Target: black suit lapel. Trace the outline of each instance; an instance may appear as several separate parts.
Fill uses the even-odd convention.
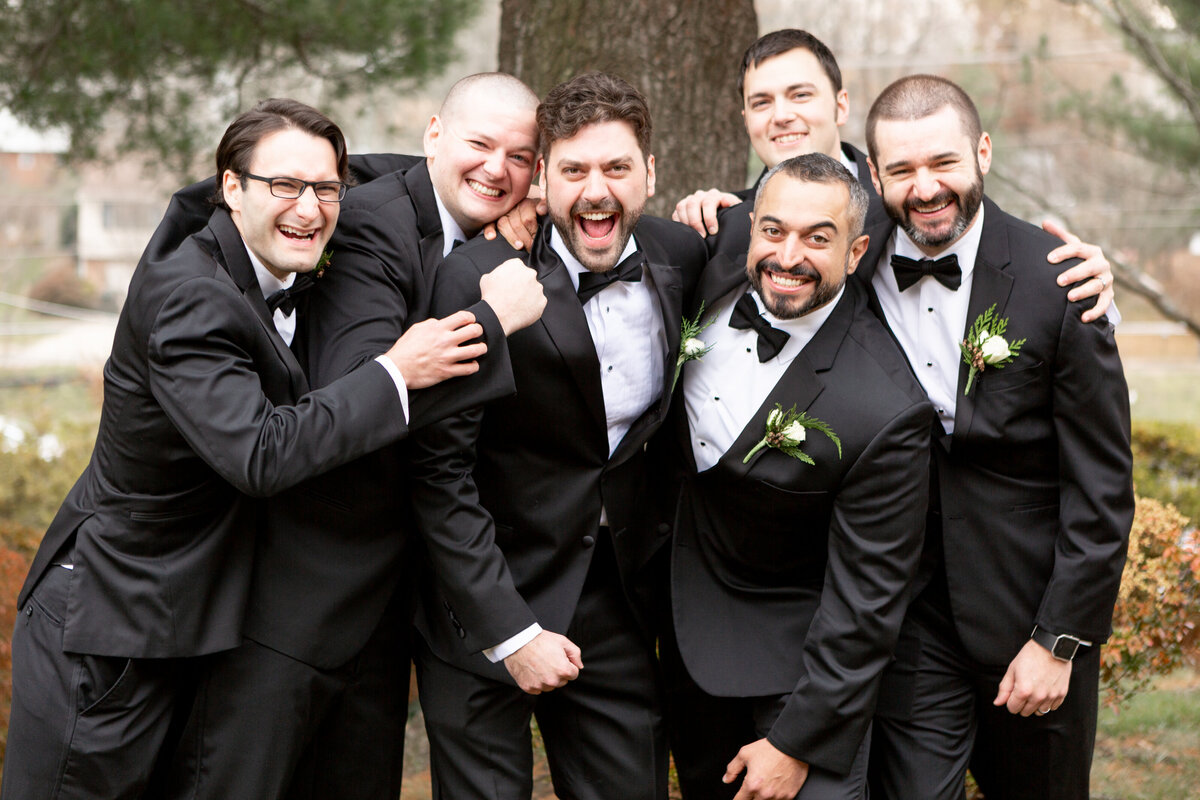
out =
[[[764,435],[767,415],[779,405],[786,411],[794,406],[797,412],[807,411],[823,391],[824,385],[819,375],[832,367],[852,321],[856,299],[856,290],[848,286],[836,307],[821,327],[788,367],[779,381],[772,389],[733,445],[722,457],[725,466],[740,475],[750,472],[769,448],[760,449],[747,465],[741,462]]]
[[[739,286],[748,288],[745,267],[745,257],[732,258],[724,253],[716,253],[707,263],[700,277],[696,292],[697,304],[697,309],[692,309],[693,314],[698,309],[700,302],[704,305],[706,318],[714,303]]]
[[[600,373],[600,366],[594,343],[575,288],[565,266],[549,245],[551,224],[549,218],[544,218],[530,254],[530,265],[535,268],[548,301],[539,323],[543,327],[563,359],[570,373],[582,392],[589,412],[601,428],[607,428]]]
[[[1004,317],[1014,282],[1012,276],[1004,271],[1010,262],[1009,245],[1004,227],[1001,223],[1001,210],[985,198],[985,213],[984,224],[973,273],[971,293],[963,335],[963,340],[976,319],[994,304],[996,317]],[[980,375],[976,375],[976,383],[970,395],[964,395],[969,368],[965,361],[960,361],[955,415],[954,438],[969,433],[978,395]]]
[[[213,213],[209,225],[220,249],[219,263],[223,265],[242,293],[244,298],[263,326],[280,360],[286,367],[294,396],[298,398],[308,391],[307,377],[296,356],[279,335],[261,290],[243,240],[228,212],[221,208]],[[297,320],[297,335],[305,321],[302,317]]]
[[[427,162],[423,161],[407,170],[404,176],[404,181],[415,211],[418,231],[421,235],[419,246],[421,257],[422,271],[426,287],[431,290],[436,269],[443,259],[444,235],[437,207],[436,197],[429,174]]]
[[[675,367],[680,347],[682,315],[682,280],[679,266],[666,263],[669,259],[665,252],[648,238],[636,239],[636,232],[635,239],[647,258],[647,266],[653,283],[655,295],[664,325],[665,339],[658,345],[664,347],[662,384],[657,402],[646,410],[631,426],[613,455],[612,462],[619,463],[631,452],[643,444],[666,416],[670,406],[675,372]]]

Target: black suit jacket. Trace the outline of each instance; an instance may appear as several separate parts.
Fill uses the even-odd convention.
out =
[[[707,694],[732,697],[787,696],[787,704],[767,737],[781,751],[834,773],[848,773],[873,715],[880,677],[895,645],[921,552],[928,492],[928,451],[934,412],[895,343],[867,306],[866,291],[848,282],[845,292],[827,320],[791,364],[729,450],[713,467],[697,474],[685,406],[678,402],[674,409],[676,488],[663,494],[673,515],[671,598],[675,636],[688,673]],[[764,435],[767,415],[779,404],[828,422],[840,439],[843,453],[822,433],[810,429],[802,448],[816,462],[812,466],[772,448],[761,449],[747,464],[742,461]],[[704,274],[698,296],[710,306],[731,291],[748,289],[744,270],[717,259]]]
[[[661,396],[633,425],[610,459],[598,356],[568,271],[548,245],[550,222],[545,218],[531,252],[515,251],[504,242],[475,240],[451,254],[437,272],[433,312],[468,304],[478,297],[479,275],[510,257],[529,258],[549,299],[542,320],[508,339],[517,395],[443,421],[416,436],[414,503],[438,581],[424,593],[417,626],[438,657],[482,675],[512,683],[502,664],[490,664],[478,651],[498,644],[538,621],[544,629],[565,634],[591,562],[602,504],[606,510],[618,566],[628,592],[637,593],[645,566],[665,538],[665,532],[646,530],[647,516],[635,514],[646,501],[645,442],[667,415],[684,302],[704,262],[703,242],[683,225],[643,216],[633,235],[647,258],[666,333],[665,340],[648,344],[663,350],[664,372]]]
[[[983,370],[976,378],[970,395],[963,395],[969,368],[961,363],[953,436],[938,435],[934,450],[943,525],[940,557],[945,570],[956,629],[968,653],[984,665],[1006,666],[1029,638],[1033,625],[1100,643],[1108,638],[1134,510],[1128,393],[1111,325],[1105,318],[1085,325],[1080,320],[1083,306],[1066,300],[1067,289],[1056,285],[1057,270],[1044,259],[1061,241],[1007,214],[987,199],[966,324],[967,328],[994,303],[997,315],[1008,318],[1007,338],[1027,339],[1016,359],[1002,369]],[[889,224],[871,231],[871,245],[856,274],[868,284],[894,228]]]
[[[319,668],[333,668],[356,656],[379,623],[394,591],[412,592],[410,548],[414,536],[408,498],[406,442],[370,454],[268,501],[257,545],[245,636]],[[426,162],[422,160],[410,169],[389,173],[349,191],[331,244],[332,262],[310,293],[307,321],[310,374],[314,387],[336,382],[385,350],[411,325],[428,317],[431,280],[442,260],[442,230]],[[499,321],[486,303],[478,300],[469,308],[483,325],[489,350],[475,375],[409,393],[411,430],[437,419],[514,391],[506,343]]]
[[[756,190],[768,170],[764,170],[753,186],[735,193],[744,202],[721,210],[718,215],[718,232],[704,238],[711,254],[723,254],[732,260],[745,255],[748,250],[752,225],[751,218]],[[856,165],[858,182],[866,189],[870,201],[865,226],[868,230],[887,221],[887,215],[881,200],[872,182],[866,154],[852,145],[842,142],[842,150]]]
[[[275,330],[243,242],[227,212],[215,211],[207,225],[163,258],[144,257],[134,274],[105,369],[102,417],[91,462],[68,496],[44,538],[18,602],[23,605],[39,579],[57,558],[74,562],[63,639],[66,651],[125,657],[172,657],[198,655],[238,645],[248,589],[254,528],[253,511],[244,496],[264,497],[401,437],[407,430],[389,373],[377,364],[365,365],[325,389],[311,392],[301,366]]]

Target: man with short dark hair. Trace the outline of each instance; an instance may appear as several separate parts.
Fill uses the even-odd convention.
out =
[[[920,554],[928,488],[927,456],[933,412],[894,342],[869,309],[865,288],[849,280],[868,244],[862,233],[868,194],[842,164],[816,152],[783,161],[763,177],[755,205],[753,234],[744,266],[714,258],[702,275],[696,301],[703,304],[703,356],[683,368],[681,401],[672,414],[677,437],[664,436],[670,487],[662,493],[663,518],[673,529],[669,626],[660,648],[667,685],[668,726],[683,798],[858,800],[866,796],[869,731],[881,675],[895,644]]]
[[[103,411],[92,461],[71,491],[42,542],[19,598],[20,612],[13,641],[14,691],[2,792],[5,798],[135,798],[146,792],[156,759],[187,711],[200,657],[238,646],[249,592],[256,520],[251,498],[270,495],[406,435],[408,391],[474,372],[486,347],[469,343],[482,332],[467,311],[415,327],[340,380],[310,393],[303,370],[288,346],[296,328],[302,289],[334,231],[347,177],[346,149],[340,129],[318,111],[293,100],[268,100],[237,118],[224,134],[217,160],[220,203],[208,224],[165,257],[142,260],[134,274],[105,370]]]
[[[438,423],[419,436],[414,501],[433,565],[418,617],[418,680],[430,743],[434,793],[446,797],[528,798],[532,789],[531,716],[537,717],[558,795],[579,798],[666,798],[666,753],[656,681],[653,639],[641,598],[649,559],[664,541],[662,533],[644,530],[637,509],[647,503],[645,445],[669,406],[684,297],[705,259],[703,244],[685,227],[641,214],[654,185],[650,115],[643,95],[620,78],[591,72],[553,88],[538,108],[543,192],[549,207],[527,256],[548,296],[542,323],[510,337],[509,349],[518,394]],[[437,272],[432,311],[474,300],[479,274],[522,253],[503,242],[474,241],[448,255]]]
[[[1133,512],[1128,395],[1110,322],[1082,323],[1083,309],[1047,275],[1042,261],[1058,240],[1004,213],[982,193],[993,150],[973,102],[960,87],[940,77],[917,74],[892,83],[875,102],[866,121],[872,172],[891,221],[871,231],[871,246],[859,270],[940,418],[934,444],[929,517],[921,570],[893,666],[885,680],[871,753],[883,797],[961,799],[968,762],[986,797],[991,798],[1087,798],[1096,722],[1100,646],[1109,634]]]
[[[836,59],[828,47],[809,32],[796,29],[783,29],[765,34],[749,46],[742,57],[738,88],[743,104],[742,115],[752,147],[765,166],[764,173],[785,158],[818,151],[840,161],[865,186],[871,198],[867,228],[887,219],[871,181],[865,153],[840,138],[840,130],[849,119],[849,100]],[[758,182],[752,188],[732,193],[714,189],[697,191],[679,202],[672,216],[707,237],[710,252],[735,259],[745,252],[750,238],[749,205]],[[1071,291],[1072,301],[1098,295],[1096,306],[1085,313],[1084,322],[1103,316],[1112,300],[1112,272],[1099,247],[1083,243],[1059,226],[1047,221],[1045,229],[1068,242],[1051,251],[1046,261],[1056,265],[1076,256],[1087,260],[1063,272],[1058,285],[1078,284]],[[1099,280],[1083,283],[1085,277]]]
[[[206,674],[173,777],[174,796],[220,800],[313,797],[323,800],[394,800],[400,789],[409,686],[415,533],[408,504],[407,458],[401,443],[370,454],[270,500],[258,538],[242,647],[214,659]],[[371,357],[376,349],[428,315],[429,289],[444,254],[527,195],[536,157],[535,95],[514,76],[489,72],[458,80],[426,127],[424,160],[351,189],[345,199],[324,276],[310,294],[306,326],[309,378],[314,387],[333,383]],[[412,395],[411,429],[511,390],[505,343],[507,320],[483,300],[469,309],[483,328],[489,352],[476,376]],[[532,271],[515,261],[502,271],[540,293]]]

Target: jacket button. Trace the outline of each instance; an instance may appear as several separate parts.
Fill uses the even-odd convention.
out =
[[[582,539],[582,543],[585,548],[590,548],[594,546],[595,542],[595,538],[590,535],[585,535]]]
[[[659,523],[657,527],[658,533],[661,535],[668,535],[671,531],[671,524],[663,522],[665,523]]]

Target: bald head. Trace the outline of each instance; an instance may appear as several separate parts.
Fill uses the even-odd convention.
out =
[[[482,227],[506,213],[527,194],[536,162],[538,142],[535,114],[539,99],[527,86],[513,76],[502,73],[484,73],[469,76],[457,82],[449,91],[438,114],[431,119],[425,133],[424,146],[431,180],[439,199],[466,235],[472,236]]]
[[[506,73],[494,72],[470,75],[456,82],[448,92],[439,111],[439,115],[444,120],[452,121],[459,115],[477,106],[479,100],[485,98],[513,109],[535,111],[539,103],[539,99],[535,93],[519,79]]]

